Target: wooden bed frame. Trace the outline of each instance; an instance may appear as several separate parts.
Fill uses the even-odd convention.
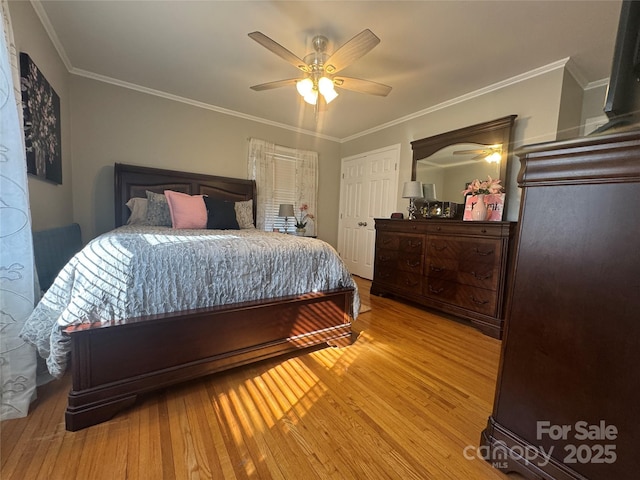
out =
[[[72,386],[65,415],[67,430],[74,431],[108,420],[121,410],[133,404],[140,394],[163,388],[174,384],[265,359],[313,347],[350,345],[353,340],[351,326],[354,289],[346,288],[322,292],[178,312],[136,318],[123,325],[85,328],[66,331],[71,339]],[[160,193],[166,189],[236,201],[256,199],[255,181],[163,170],[153,168],[115,164],[115,195],[116,227],[125,224],[129,214],[125,203],[132,197],[146,197],[146,189]]]

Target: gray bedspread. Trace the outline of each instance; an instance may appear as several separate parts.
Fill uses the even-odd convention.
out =
[[[21,333],[22,338],[36,346],[39,355],[46,360],[48,370],[56,378],[65,372],[70,342],[61,329],[73,325],[97,323],[111,325],[123,323],[129,318],[145,315],[313,292],[345,287],[355,287],[353,314],[355,319],[360,306],[355,282],[334,248],[320,240],[254,230],[176,230],[166,227],[125,226],[102,235],[93,240],[69,261],[31,314]]]

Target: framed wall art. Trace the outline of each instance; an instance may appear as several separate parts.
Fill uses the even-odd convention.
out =
[[[60,98],[27,53],[20,52],[21,89],[22,93],[27,172],[39,178],[58,184],[62,184],[61,134]]]

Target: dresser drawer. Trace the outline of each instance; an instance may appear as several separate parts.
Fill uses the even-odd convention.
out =
[[[399,237],[397,233],[385,232],[377,232],[376,243],[376,249],[385,249],[398,250],[399,244]]]
[[[428,236],[427,238],[426,255],[427,259],[436,258],[441,258],[458,259],[458,255],[459,243],[454,239],[444,236]]]
[[[458,222],[447,220],[441,222],[436,222],[428,225],[427,229],[427,233],[432,234],[436,234],[449,235],[455,237],[472,235],[478,238],[482,237],[491,238],[503,238],[509,235],[510,225],[506,222],[470,222],[468,221]]]
[[[423,290],[424,295],[433,299],[452,304],[462,308],[486,315],[494,316],[496,312],[497,300],[497,294],[493,291],[461,284],[460,283],[430,278],[426,278]]]
[[[459,268],[457,277],[457,281],[463,284],[482,288],[490,290],[497,290],[499,282],[500,265],[493,263],[483,263],[479,262],[473,263],[469,262],[459,264]]]
[[[398,257],[397,266],[398,270],[410,272],[420,275],[422,274],[422,265],[423,263],[421,254],[399,252]]]
[[[396,279],[396,271],[395,266],[391,267],[382,265],[376,263],[374,267],[374,273],[375,281],[378,282],[388,284],[394,284]]]
[[[483,314],[491,316],[495,316],[497,307],[497,294],[495,291],[464,285],[460,285],[456,297],[457,304],[462,307]]]
[[[410,289],[409,293],[414,292],[417,296],[420,293],[422,284],[422,276],[419,274],[402,271],[397,271],[395,281],[394,283],[395,285],[404,289]]]
[[[423,290],[423,294],[428,297],[454,304],[456,303],[456,293],[459,285],[455,282],[448,281],[427,277]]]
[[[501,253],[502,245],[500,241],[487,239],[475,239],[471,240],[461,241],[459,247],[460,262],[463,264],[469,263],[470,264],[481,263],[485,264],[489,263],[494,264],[500,263],[501,259]]]
[[[425,266],[425,276],[435,280],[437,279],[441,280],[456,281],[458,273],[458,264],[457,260],[445,258],[434,258],[432,257],[427,259]]]
[[[387,266],[391,268],[396,268],[398,257],[398,250],[376,249],[375,256],[375,264],[382,266]]]
[[[417,253],[422,254],[423,249],[424,237],[420,235],[401,235],[397,236],[399,243],[399,248],[401,252],[413,253]]]

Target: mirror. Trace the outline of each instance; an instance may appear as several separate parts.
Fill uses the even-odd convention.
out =
[[[464,197],[461,192],[466,188],[466,184],[475,179],[486,180],[487,176],[501,179],[506,192],[508,167],[510,152],[512,129],[516,115],[509,116],[411,142],[413,153],[412,179],[422,182],[425,201],[452,202],[464,205]],[[420,206],[426,202],[422,201]],[[459,208],[459,213],[463,210]]]

